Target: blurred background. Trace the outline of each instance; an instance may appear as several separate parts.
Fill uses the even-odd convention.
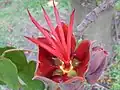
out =
[[[56,26],[55,22],[56,23],[53,11],[52,0],[0,0],[0,47],[9,46],[14,46],[17,48],[27,49],[32,50],[37,53],[37,47],[30,42],[29,42],[23,37],[26,36],[41,36],[41,34],[32,23],[29,18],[27,13],[27,9],[28,9],[41,25],[47,28],[49,28],[48,27],[43,16],[43,11],[42,13],[41,5],[44,6],[44,7],[48,14],[51,18],[53,25]],[[86,29],[82,37],[82,39],[84,39],[97,40],[99,44],[100,44],[106,48],[110,54],[109,62],[109,66],[105,73],[104,77],[100,80],[99,79],[99,84],[100,84],[105,87],[109,90],[120,90],[120,44],[120,0],[115,0],[113,7],[108,8],[106,11],[102,12],[96,20],[96,21],[89,25]],[[77,33],[77,27],[89,12],[90,12],[105,0],[55,0],[55,3],[60,13],[61,20],[67,23],[69,22],[69,16],[71,12],[75,7],[76,10],[75,15],[74,34],[75,34],[77,39],[80,39],[79,33]],[[36,53],[32,53],[27,57],[30,59],[37,59],[36,57]]]

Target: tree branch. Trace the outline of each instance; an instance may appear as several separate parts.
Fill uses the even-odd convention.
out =
[[[100,12],[104,11],[110,7],[114,5],[112,4],[114,4],[115,0],[104,0],[103,3],[102,3],[97,7],[91,11],[91,12],[87,14],[84,20],[77,26],[77,30],[80,37],[82,36],[84,31],[88,26],[90,24],[96,20]]]

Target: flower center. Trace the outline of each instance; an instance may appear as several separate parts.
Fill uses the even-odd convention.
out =
[[[71,60],[69,64],[65,64],[63,61],[61,66],[60,64],[60,68],[63,72],[64,73],[68,73],[72,71],[73,69],[72,61]]]

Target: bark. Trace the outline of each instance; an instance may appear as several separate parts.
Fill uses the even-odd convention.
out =
[[[82,38],[86,39],[85,38],[92,40],[96,40],[101,43],[102,43],[102,44],[105,48],[106,49],[110,52],[112,52],[112,45],[111,32],[111,28],[110,30],[111,26],[112,16],[114,11],[113,10],[111,7],[113,5],[114,1],[115,0],[104,0],[104,2],[97,7],[95,5],[89,10],[87,9],[91,6],[85,7],[84,8],[82,4],[81,6],[80,0],[72,0],[72,7],[76,9],[75,17],[76,21],[77,31],[76,30],[77,34],[76,35],[77,37],[83,35],[83,33],[85,37]],[[84,34],[83,32],[84,30]],[[93,9],[94,8],[96,9]]]
[[[111,26],[112,27],[111,30],[112,39],[115,45],[116,44],[120,44],[120,11],[115,11],[115,15],[113,16],[113,20]]]

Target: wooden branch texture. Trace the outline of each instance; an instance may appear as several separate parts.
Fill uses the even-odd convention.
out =
[[[84,20],[77,26],[77,30],[80,37],[82,36],[84,31],[89,25],[90,24],[96,20],[100,13],[101,12],[105,11],[107,9],[112,6],[113,6],[113,5],[115,1],[116,0],[104,0],[103,3],[102,3],[97,7],[91,11],[91,12],[87,14]]]

